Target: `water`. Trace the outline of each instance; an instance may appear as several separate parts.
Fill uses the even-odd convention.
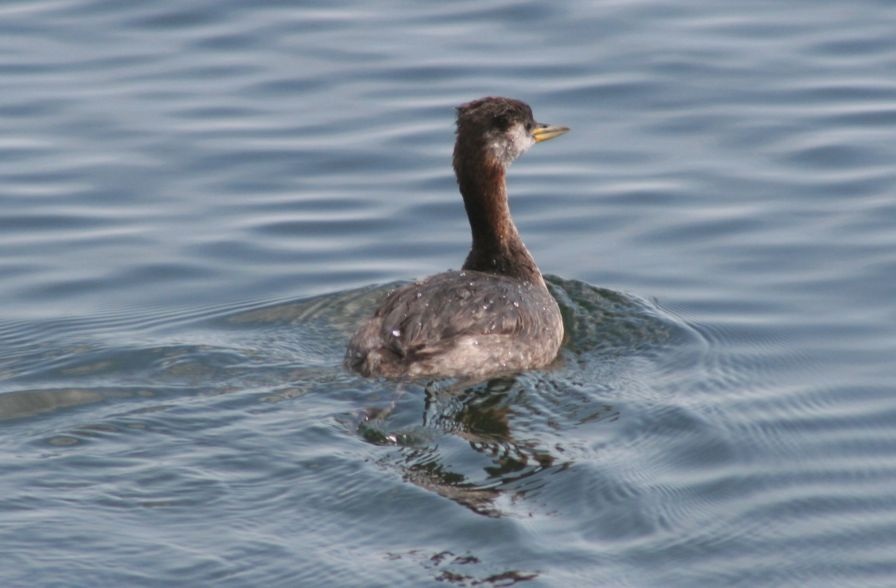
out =
[[[418,3],[69,2],[9,0],[0,6],[0,584],[4,586],[446,586],[891,586],[896,584],[896,279],[896,5],[890,2],[772,2]],[[554,368],[465,387],[446,382],[398,385],[358,378],[340,368],[347,335],[391,285],[461,264],[470,238],[450,168],[454,105],[490,93],[530,101],[539,120],[573,127],[571,134],[531,150],[510,172],[515,220],[560,300],[571,336]]]

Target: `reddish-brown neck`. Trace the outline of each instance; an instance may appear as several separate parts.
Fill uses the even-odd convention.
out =
[[[487,272],[534,280],[541,275],[533,258],[524,245],[512,220],[507,197],[504,165],[493,157],[483,145],[466,145],[459,139],[454,152],[454,167],[472,232],[472,248],[462,269]]]

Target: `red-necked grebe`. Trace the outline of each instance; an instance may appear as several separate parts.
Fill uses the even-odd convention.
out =
[[[345,365],[363,374],[389,377],[480,376],[544,367],[556,357],[563,338],[563,325],[559,306],[548,290],[536,262],[524,244],[510,215],[505,180],[506,167],[534,144],[567,133],[568,128],[537,123],[528,104],[510,98],[486,97],[460,106],[457,110],[457,137],[452,161],[472,231],[472,247],[461,270],[437,274],[391,292],[372,316],[364,321],[347,346]]]

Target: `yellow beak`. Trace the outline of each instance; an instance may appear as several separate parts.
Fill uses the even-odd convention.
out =
[[[566,133],[570,130],[568,127],[561,126],[547,125],[539,123],[539,124],[532,132],[533,137],[537,143],[552,139]]]

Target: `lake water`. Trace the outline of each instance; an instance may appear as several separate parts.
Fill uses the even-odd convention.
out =
[[[890,1],[628,2],[313,2],[6,0],[0,11],[0,586],[895,586],[896,566],[896,4]],[[540,121],[571,126],[572,133],[531,150],[509,172],[514,219],[561,303],[570,335],[556,366],[465,388],[449,382],[398,384],[348,374],[340,364],[348,335],[391,286],[461,264],[469,246],[468,228],[450,166],[455,105],[487,94],[529,101]]]

